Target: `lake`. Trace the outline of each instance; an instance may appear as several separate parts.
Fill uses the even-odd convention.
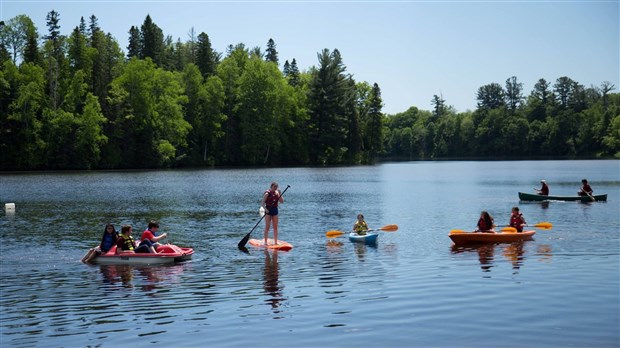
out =
[[[16,203],[15,212],[0,211],[0,347],[115,347],[119,346],[238,347],[457,347],[620,347],[620,160],[583,161],[488,161],[404,162],[352,167],[25,173],[0,173],[0,203]],[[131,224],[137,238],[150,220],[158,220],[170,243],[195,248],[193,260],[170,266],[97,266],[80,263],[81,257],[99,242],[105,223]],[[519,206],[528,223],[552,222],[553,230],[538,230],[532,241],[465,247],[455,247],[447,236],[451,229],[474,230],[481,210],[488,210],[498,224],[507,224],[512,206]],[[295,245],[291,252],[266,251],[251,247],[246,255],[236,245],[260,219],[258,212],[261,195],[275,179],[282,189],[290,185],[280,209],[279,238]],[[553,195],[574,195],[583,177],[589,180],[596,194],[608,193],[608,202],[519,202],[518,191],[533,193],[545,178]],[[382,232],[376,245],[353,244],[344,237],[329,239],[324,235],[329,229],[350,230],[360,211],[372,229],[397,223],[397,232]],[[260,239],[265,224],[261,223],[251,235]]]

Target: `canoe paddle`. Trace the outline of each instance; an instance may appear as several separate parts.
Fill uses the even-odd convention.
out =
[[[580,191],[585,193],[591,200],[592,201],[596,201],[596,200],[589,192],[585,191],[584,190],[580,188]]]
[[[379,230],[387,232],[393,232],[398,230],[398,226],[395,224],[391,224],[375,229],[371,229],[367,230],[367,232]],[[347,233],[339,230],[331,230],[326,232],[326,236],[329,238],[332,238],[340,236]]]
[[[255,225],[250,231],[250,232],[246,234],[242,240],[238,243],[238,248],[242,251],[247,253],[247,249],[245,246],[249,240],[251,234],[265,216],[265,214],[261,212],[261,217]],[[284,191],[280,194],[280,197],[282,197],[286,191],[291,187],[288,184]]]

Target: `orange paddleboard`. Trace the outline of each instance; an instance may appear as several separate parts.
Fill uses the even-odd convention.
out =
[[[264,245],[264,239],[250,239],[249,242],[250,245],[258,247],[265,247],[271,249],[276,249],[286,251],[293,249],[293,245],[287,242],[280,240],[278,240],[278,244],[274,246],[274,240],[272,239],[268,239],[268,245]]]

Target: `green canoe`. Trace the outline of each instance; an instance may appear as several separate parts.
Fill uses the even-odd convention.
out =
[[[580,201],[584,202],[599,201],[607,201],[607,194],[593,195],[592,198],[589,196],[562,196],[544,195],[532,194],[521,192],[519,192],[519,199],[523,201],[547,201],[551,200],[562,201]]]

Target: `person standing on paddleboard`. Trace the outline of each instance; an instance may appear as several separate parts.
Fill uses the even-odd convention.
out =
[[[266,190],[263,196],[261,204],[265,211],[265,219],[264,240],[264,244],[268,246],[268,236],[270,227],[273,225],[274,245],[278,245],[278,203],[283,203],[283,199],[281,193],[278,189],[278,182],[272,182],[269,190]]]

